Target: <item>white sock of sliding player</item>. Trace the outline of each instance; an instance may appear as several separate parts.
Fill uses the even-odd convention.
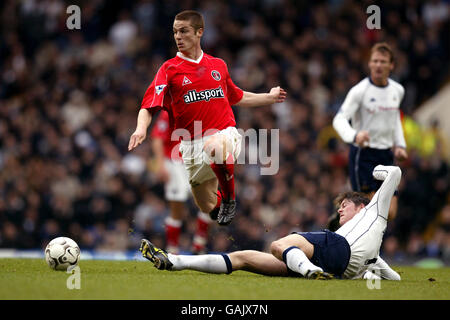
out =
[[[296,247],[292,247],[285,250],[288,252],[284,254],[285,258],[285,262],[289,269],[293,271],[301,274],[307,278],[309,271],[324,271],[319,267],[317,266],[310,262],[310,261],[304,253],[303,251]]]
[[[226,260],[229,256],[217,254],[193,255],[174,255],[169,253],[168,256],[169,260],[173,263],[173,267],[170,269],[175,271],[182,270],[193,270],[210,273],[230,273],[229,267]]]

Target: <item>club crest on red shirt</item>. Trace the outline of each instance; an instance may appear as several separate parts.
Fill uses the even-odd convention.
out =
[[[220,81],[221,77],[220,73],[218,71],[214,70],[211,73],[211,74],[214,80],[215,79],[216,81]]]

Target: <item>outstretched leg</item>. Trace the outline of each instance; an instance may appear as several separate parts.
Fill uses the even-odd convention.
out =
[[[143,239],[140,249],[142,255],[153,263],[155,267],[161,270],[179,271],[182,270],[193,270],[207,273],[228,274],[237,270],[242,270],[264,275],[277,276],[284,276],[288,275],[288,271],[286,265],[281,261],[277,259],[273,256],[267,253],[252,250],[238,251],[227,254],[182,255],[175,255],[167,252],[154,246],[150,241]]]
[[[233,149],[232,138],[224,134],[217,134],[210,137],[205,143],[204,148],[204,152],[211,168],[217,177],[223,196],[222,202],[218,214],[217,221],[219,225],[227,225],[231,222],[235,215],[236,207],[234,177],[234,164],[235,160],[233,153]]]

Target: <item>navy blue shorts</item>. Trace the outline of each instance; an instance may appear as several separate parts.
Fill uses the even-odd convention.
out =
[[[320,267],[326,272],[331,273],[335,276],[339,277],[343,274],[347,267],[350,259],[350,253],[351,255],[350,247],[346,239],[340,235],[325,229],[318,232],[293,232],[302,236],[310,242],[314,247],[314,252],[313,256],[310,260],[313,264]]]
[[[393,152],[389,149],[379,150],[381,149],[363,148],[358,148],[351,144],[349,155],[349,175],[353,191],[355,191],[367,193],[378,190],[382,183],[383,182],[373,178],[373,170],[378,165],[393,165],[394,161]]]

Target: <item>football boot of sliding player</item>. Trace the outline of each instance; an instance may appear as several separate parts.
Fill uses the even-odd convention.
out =
[[[170,270],[173,265],[168,258],[167,252],[155,246],[148,240],[142,238],[141,243],[139,250],[142,254],[142,256],[152,262],[157,269],[162,270]]]

